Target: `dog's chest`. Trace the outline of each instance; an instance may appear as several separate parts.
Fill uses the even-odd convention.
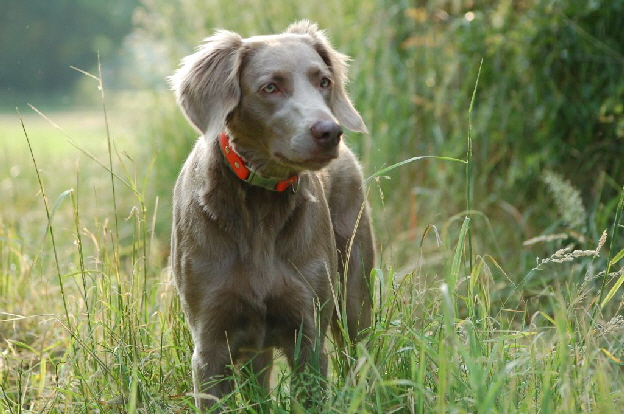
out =
[[[333,235],[329,213],[322,214],[312,206],[302,203],[288,215],[282,214],[278,211],[252,211],[248,220],[240,220],[232,234],[236,239],[238,258],[240,262],[259,269],[269,269],[278,264],[293,266],[302,266],[310,262],[314,262],[319,260],[326,261],[335,254]]]
[[[303,196],[288,210],[275,205],[271,208],[249,208],[244,219],[240,219],[234,224],[231,235],[235,238],[236,250],[235,262],[245,270],[240,276],[251,279],[240,282],[247,284],[258,297],[265,297],[270,294],[283,291],[287,295],[288,290],[296,286],[303,289],[307,286],[315,286],[329,282],[329,276],[336,272],[336,260],[335,241],[328,209],[324,204],[315,199],[311,200]]]

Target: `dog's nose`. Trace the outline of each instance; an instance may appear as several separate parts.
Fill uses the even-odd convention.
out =
[[[336,146],[340,141],[343,131],[341,126],[336,123],[332,121],[322,120],[324,121],[318,121],[313,124],[310,129],[312,135],[316,140],[318,144],[324,148],[328,149]]]

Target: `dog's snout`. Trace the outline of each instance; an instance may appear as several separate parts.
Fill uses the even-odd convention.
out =
[[[343,133],[342,127],[338,124],[332,121],[323,120],[325,121],[318,121],[313,124],[310,129],[311,134],[315,139],[319,145],[325,148],[332,148],[338,144]]]

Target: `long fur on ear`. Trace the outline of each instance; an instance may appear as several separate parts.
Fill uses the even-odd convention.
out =
[[[228,31],[218,31],[212,36],[205,39],[196,52],[182,59],[180,68],[169,79],[178,103],[189,121],[194,126],[208,139],[214,138],[224,129],[227,116],[237,105],[241,95],[238,78],[238,74],[242,58],[242,38],[236,33]]]
[[[335,50],[330,43],[323,31],[318,30],[318,26],[307,20],[301,20],[292,24],[287,28],[286,33],[306,35],[310,37],[314,48],[324,61],[334,76],[334,85],[330,102],[330,106],[335,116],[342,125],[353,131],[357,132],[368,133],[367,128],[360,115],[354,107],[346,91],[346,85],[348,82],[348,65],[349,57]]]

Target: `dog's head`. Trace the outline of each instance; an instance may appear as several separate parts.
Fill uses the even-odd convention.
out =
[[[345,90],[348,57],[335,50],[317,26],[305,20],[292,25],[282,34],[243,39],[235,32],[221,31],[206,39],[197,52],[183,59],[181,67],[170,79],[179,104],[189,120],[208,140],[214,139],[226,128],[231,133],[236,149],[257,168],[283,172],[322,168],[338,155],[338,146],[342,133],[342,126],[357,132],[366,132],[366,126],[352,104]]]

